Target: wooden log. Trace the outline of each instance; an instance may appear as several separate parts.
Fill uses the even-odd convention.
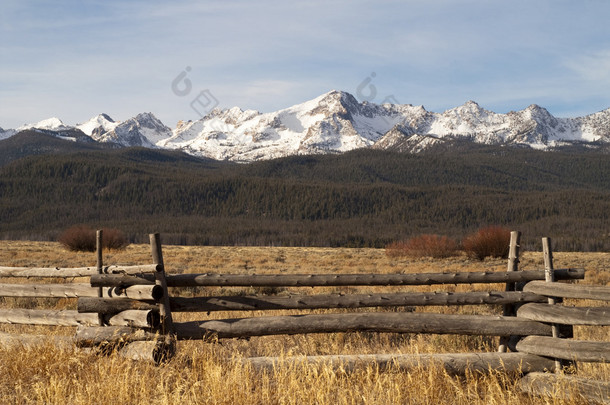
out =
[[[115,314],[128,310],[155,310],[159,307],[152,301],[138,301],[125,298],[121,299],[117,298],[79,297],[77,304],[77,310],[81,313],[92,313]]]
[[[97,266],[74,268],[67,268],[53,267],[49,268],[31,267],[8,267],[0,266],[0,277],[24,277],[61,278],[88,277],[98,274]],[[159,266],[154,264],[150,265],[121,266],[119,265],[105,266],[101,269],[103,274],[130,274],[135,275],[148,273],[153,274],[158,270]]]
[[[291,286],[295,287],[304,286],[308,287],[321,286],[359,286],[420,285],[451,284],[497,283],[539,280],[544,280],[544,271],[532,270],[507,273],[503,272],[473,272],[451,273],[387,274],[261,274],[256,275],[238,274],[183,274],[166,276],[169,287],[216,286],[267,286],[272,287]],[[564,269],[558,270],[558,276],[567,279],[584,279],[584,269]]]
[[[17,348],[26,347],[28,348],[42,345],[51,344],[58,347],[58,348],[67,349],[74,347],[74,340],[71,336],[48,335],[18,334],[0,333],[0,346],[4,347]]]
[[[96,287],[119,287],[124,288],[136,285],[155,285],[155,276],[151,274],[143,274],[138,276],[117,274],[95,274],[91,276],[90,281],[91,286]]]
[[[36,297],[59,298],[96,297],[98,293],[96,288],[91,287],[89,284],[81,283],[67,283],[63,284],[0,284],[0,296],[5,297]]]
[[[30,309],[0,309],[0,323],[16,324],[39,325],[69,326],[88,325],[94,325],[98,324],[98,318],[96,314],[82,313],[72,310],[52,310]]]
[[[126,310],[106,318],[106,324],[113,326],[127,326],[137,328],[150,328],[157,329],[160,324],[160,316],[158,310]]]
[[[519,257],[520,243],[521,233],[518,231],[512,231],[510,235],[508,263],[507,268],[507,273],[510,274],[518,271]],[[509,347],[511,336],[501,336],[499,343],[498,352],[502,353],[507,351],[508,345]],[[503,305],[503,316],[515,316],[515,306],[510,303]],[[506,283],[505,287],[505,291],[516,291],[516,283],[511,281]]]
[[[552,253],[551,243],[551,239],[547,237],[543,237],[542,241],[545,269],[545,282],[550,283],[554,283],[555,281],[553,260]],[[556,324],[552,324],[552,338],[559,338],[560,336],[559,326]],[[562,369],[564,365],[560,359],[555,359],[556,369],[558,371]],[[548,305],[555,305],[559,300],[554,297],[548,297]]]
[[[18,297],[61,298],[98,297],[98,288],[93,287],[85,283],[66,283],[62,284],[0,284],[0,296],[5,297]],[[146,300],[160,300],[163,296],[163,289],[158,286],[132,286],[124,289],[119,287],[104,288],[102,293],[105,298],[128,298]]]
[[[429,367],[435,365],[440,365],[451,375],[464,375],[467,370],[484,374],[497,371],[508,373],[525,373],[536,371],[553,370],[554,362],[546,358],[522,353],[455,353],[453,354],[389,354],[355,355],[298,356],[281,358],[275,357],[262,357],[246,358],[242,360],[242,364],[251,364],[255,369],[272,371],[276,367],[300,365],[316,366],[320,365],[350,372],[360,367],[377,366],[382,370],[395,369],[407,371],[423,367]]]
[[[610,404],[610,382],[593,380],[558,374],[553,374],[538,372],[533,372],[522,377],[520,384],[521,390],[534,395],[543,396],[550,396],[554,399],[572,402],[583,398],[589,403]]]
[[[93,313],[80,313],[74,310],[21,309],[0,309],[0,323],[35,325],[62,326],[75,326],[84,325],[89,326],[98,325],[98,316]],[[159,315],[157,310],[141,311],[127,310],[105,319],[107,324],[115,326],[126,326],[150,328],[157,328],[159,325]]]
[[[565,339],[541,336],[528,336],[517,343],[516,347],[518,351],[536,355],[552,357],[560,359],[589,362],[595,362],[610,363],[610,342],[600,342]]]
[[[517,292],[471,292],[463,293],[441,292],[433,292],[431,293],[394,293],[360,294],[297,295],[281,296],[228,296],[187,298],[175,297],[170,298],[170,307],[173,312],[243,311],[256,310],[343,308],[383,307],[406,306],[455,305],[466,305],[499,304],[525,302],[543,302],[547,299],[536,294]]]
[[[75,342],[78,347],[92,347],[102,345],[115,345],[124,344],[135,341],[156,340],[158,334],[141,329],[119,326],[106,326],[102,327],[96,326],[90,327],[79,327],[76,333]]]
[[[545,271],[545,282],[549,283],[553,283],[556,281],[554,273],[554,269],[552,252],[551,243],[551,239],[547,237],[542,238],[543,253],[544,257]],[[555,305],[556,303],[560,303],[561,300],[559,300],[554,297],[548,297],[548,305]],[[554,327],[553,336],[558,338],[558,331]]]
[[[525,284],[524,291],[546,296],[579,299],[584,299],[610,301],[610,286],[596,286],[577,284],[551,283],[547,283],[543,281],[532,281]]]
[[[163,298],[164,292],[163,287],[156,285],[136,285],[124,288],[117,287],[111,288],[106,288],[104,296],[106,298],[128,298],[136,300],[152,300],[158,302]]]
[[[168,345],[162,340],[154,340],[150,341],[134,341],[126,345],[119,350],[119,354],[123,357],[138,361],[148,361],[158,365],[171,359],[175,353],[175,345]]]
[[[274,316],[189,322],[175,324],[178,339],[200,339],[208,337],[227,338],[286,334],[329,333],[356,331],[366,331],[404,333],[424,333],[503,336],[508,335],[551,335],[551,330],[549,325],[513,317],[466,315],[450,315],[427,313],[384,313],[369,312],[365,313],[321,314],[287,316]]]
[[[163,292],[163,297],[160,299],[158,304],[161,318],[161,333],[167,336],[167,344],[172,344],[174,332],[173,320],[170,305],[165,272],[163,268],[164,262],[163,263],[162,247],[159,233],[149,234],[153,262],[160,265],[161,269],[155,273],[155,282],[156,286],[161,288]]]
[[[518,271],[519,264],[520,240],[521,236],[521,232],[517,231],[512,231],[510,234],[509,251],[507,269],[507,273],[512,273]],[[514,308],[508,305],[504,307],[504,316],[514,316]],[[515,291],[516,286],[514,281],[507,282],[505,287],[505,291]]]
[[[445,273],[381,274],[214,274],[210,273],[196,274],[166,274],[167,287],[225,286],[301,287],[332,286],[369,286],[459,284],[525,282],[535,280],[544,280],[544,270],[526,270],[514,272],[479,272]],[[131,277],[124,275],[107,274],[109,275],[92,275],[91,280],[92,286],[125,286],[143,284],[151,284],[155,279],[149,275],[142,275],[138,277]],[[584,279],[585,269],[568,269],[555,269],[557,280],[565,280]]]
[[[102,274],[103,264],[103,230],[97,230],[96,235],[96,266],[98,274]],[[103,327],[104,323],[104,314],[98,314],[98,325]],[[98,291],[98,297],[102,298],[104,295],[103,288],[99,286]]]
[[[572,325],[610,326],[610,307],[582,307],[560,306],[552,306],[544,304],[534,303],[527,303],[520,307],[517,312],[517,316],[523,318],[542,322]]]
[[[29,309],[0,309],[0,323],[36,325],[61,326],[76,326],[83,325],[92,326],[98,324],[98,318],[96,314],[90,313],[80,313],[74,310],[51,310]],[[152,328],[157,328],[159,325],[159,315],[156,310],[148,311],[142,311],[128,310],[115,315],[107,319],[107,324],[115,326],[126,326]]]
[[[135,341],[130,343],[119,349],[118,353],[123,357],[135,360],[153,361],[156,365],[168,360],[175,354],[175,346],[168,346],[162,341],[151,340],[153,341]],[[62,349],[69,349],[75,347],[75,338],[67,336],[47,335],[16,334],[0,333],[0,346],[4,347],[19,348],[28,348],[42,345],[51,344]]]

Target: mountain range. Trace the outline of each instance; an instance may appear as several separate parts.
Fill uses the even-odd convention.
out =
[[[249,162],[296,155],[339,153],[361,148],[367,148],[416,153],[457,140],[489,145],[506,145],[548,150],[574,145],[596,148],[607,147],[610,142],[610,108],[587,116],[575,118],[556,118],[539,105],[532,105],[522,110],[502,114],[486,110],[473,101],[440,113],[427,111],[424,107],[407,104],[377,104],[359,101],[348,92],[331,91],[312,100],[274,112],[266,113],[234,107],[230,109],[215,109],[201,119],[194,121],[179,121],[173,130],[150,113],[141,113],[124,121],[115,121],[106,114],[101,114],[81,124],[70,126],[55,117],[14,129],[0,129],[0,141],[25,131],[35,131],[78,142],[103,144],[110,147],[123,147],[138,146],[182,151],[195,156],[239,162]]]

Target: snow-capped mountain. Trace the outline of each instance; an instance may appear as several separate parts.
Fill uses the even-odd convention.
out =
[[[53,118],[46,119],[33,124],[26,124],[16,129],[16,132],[31,129],[36,129],[52,131],[60,131],[69,130],[73,128],[66,125],[59,119],[55,117],[51,117]]]
[[[331,91],[314,99],[276,112],[262,113],[252,110],[243,110],[237,107],[223,110],[216,109],[198,121],[179,122],[173,131],[150,113],[142,113],[123,122],[116,122],[106,115],[101,114],[75,127],[69,127],[54,118],[12,130],[0,130],[0,139],[29,128],[58,132],[76,128],[97,142],[112,143],[121,146],[139,146],[181,150],[190,154],[222,160],[245,162],[294,155],[332,153],[339,153],[359,148],[391,149],[416,153],[451,140],[459,139],[483,144],[522,145],[540,149],[546,149],[573,143],[610,143],[610,109],[579,118],[556,118],[545,109],[534,104],[523,110],[501,114],[486,110],[473,101],[440,113],[427,111],[423,106],[388,104],[359,103],[349,92]]]
[[[14,135],[17,131],[13,129],[9,129],[5,130],[4,129],[0,127],[0,140],[6,139]]]
[[[339,152],[370,146],[400,119],[400,115],[394,110],[374,105],[360,105],[350,93],[330,92],[310,101],[280,111],[264,114],[251,110],[244,111],[238,108],[226,110],[215,110],[203,119],[193,122],[182,123],[173,132],[172,137],[159,143],[160,147],[185,150],[190,153],[214,158],[241,161],[249,161],[300,154]]]
[[[184,150],[192,154],[221,159],[240,161],[251,161],[298,154],[327,153],[338,153],[358,148],[393,149],[412,152],[418,152],[451,139],[463,139],[485,144],[527,145],[535,148],[544,149],[576,141],[581,142],[610,141],[610,109],[585,117],[573,119],[554,118],[547,110],[536,105],[532,105],[521,111],[499,114],[482,108],[471,100],[461,106],[439,113],[429,112],[422,106],[360,103],[351,95],[344,92],[332,91],[313,100],[275,112],[263,114],[250,110],[246,111],[236,108],[214,111],[202,119],[194,122],[181,123],[173,132],[173,136],[156,144],[161,147]]]
[[[166,126],[151,113],[141,113],[136,116],[120,123],[116,123],[105,114],[98,116],[89,121],[85,125],[91,123],[92,120],[100,124],[92,130],[91,137],[99,142],[111,142],[125,147],[132,146],[154,147],[159,142],[172,136],[172,130]]]
[[[60,119],[55,117],[47,119],[31,124],[26,124],[16,129],[7,130],[4,132],[10,134],[4,139],[23,131],[34,131],[50,135],[67,140],[77,142],[95,142],[92,139],[83,133],[76,127],[64,124]],[[2,134],[0,134],[0,139],[2,138]]]
[[[119,123],[116,122],[106,114],[99,114],[88,121],[82,124],[77,124],[77,128],[81,130],[84,133],[89,136],[101,136],[105,133],[114,130]]]

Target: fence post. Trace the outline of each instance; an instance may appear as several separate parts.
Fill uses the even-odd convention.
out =
[[[553,260],[551,238],[547,237],[542,237],[542,243],[544,260],[545,270],[545,282],[550,283],[555,282],[555,278]],[[575,366],[575,362],[569,362],[558,359],[555,359],[555,368],[556,372],[561,372],[564,367],[571,365]],[[556,324],[552,324],[552,337],[557,338],[561,337],[560,327]],[[548,305],[554,305],[560,303],[561,300],[554,297],[548,297]]]
[[[102,274],[103,264],[103,230],[99,229],[96,233],[96,265],[98,274]],[[98,321],[100,326],[104,326],[105,322],[103,314],[99,313],[98,316]],[[98,297],[103,298],[103,288],[99,286],[98,291]]]
[[[161,320],[161,332],[164,336],[163,349],[161,350],[163,358],[161,360],[169,358],[174,354],[176,341],[175,337],[175,333],[170,306],[170,299],[165,275],[161,241],[159,233],[149,234],[153,263],[162,266],[155,273],[156,285],[162,286],[163,292],[163,299],[158,303]]]
[[[519,255],[521,232],[517,231],[512,231],[510,235],[509,251],[507,271],[509,272],[514,271],[518,271],[519,259]],[[509,336],[501,336],[498,352],[506,352],[510,338]],[[507,304],[503,306],[503,316],[515,316],[515,308],[513,304]],[[516,284],[513,282],[508,282],[506,285],[505,291],[515,291]]]

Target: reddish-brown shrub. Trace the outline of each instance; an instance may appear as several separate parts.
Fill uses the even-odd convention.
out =
[[[395,241],[386,245],[385,250],[386,255],[389,257],[396,257],[405,256],[405,241]]]
[[[394,242],[386,246],[386,255],[393,257],[401,256],[443,258],[452,256],[457,253],[457,244],[454,240],[447,237],[438,235],[426,234],[411,238],[405,241]]]
[[[117,229],[113,229],[103,228],[103,236],[102,234],[103,247],[109,250],[121,250],[126,248],[129,243],[124,235],[121,231]]]
[[[78,225],[70,227],[59,236],[58,241],[69,250],[74,251],[83,251],[92,252],[96,250],[96,235],[94,230],[85,225]]]
[[[463,248],[469,257],[482,260],[486,257],[504,258],[508,258],[510,239],[510,230],[497,226],[489,226],[491,227],[482,228],[474,234],[467,237],[462,241]]]
[[[73,251],[79,251],[94,252],[96,249],[96,231],[85,225],[77,225],[67,229],[59,236],[58,241],[66,248]],[[103,248],[110,250],[119,250],[123,249],[129,244],[123,233],[120,230],[104,228],[103,230],[102,243]]]

